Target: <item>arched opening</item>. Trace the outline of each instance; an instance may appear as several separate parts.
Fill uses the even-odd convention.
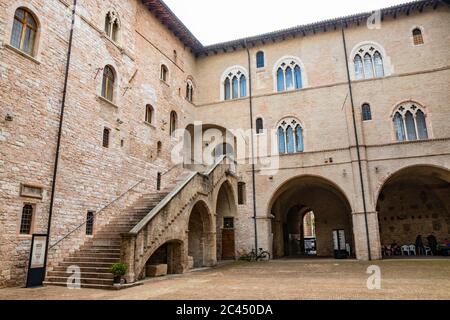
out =
[[[272,225],[273,243],[273,254],[275,258],[312,256],[323,257],[354,257],[354,244],[351,211],[351,207],[346,197],[340,189],[332,183],[324,178],[312,176],[301,176],[287,182],[277,191],[272,200],[271,212],[273,217]],[[342,234],[339,247],[335,248],[335,234],[336,230]]]
[[[223,155],[229,155],[232,159],[236,159],[238,147],[238,143],[237,139],[232,132],[221,126],[211,124],[195,125],[191,124],[186,127],[184,134],[183,159],[185,167],[194,170],[201,171],[213,164],[217,158]],[[247,152],[246,148],[243,152]]]
[[[401,256],[414,256],[449,255],[450,251],[448,244],[450,237],[450,171],[435,167],[425,165],[409,167],[399,171],[389,178],[380,191],[377,204],[382,249],[384,257]]]
[[[233,190],[229,182],[224,182],[219,190],[216,205],[216,230],[217,256],[218,260],[234,260],[236,257],[235,230],[237,207]]]
[[[161,276],[171,274],[182,274],[184,269],[182,261],[183,253],[183,242],[177,240],[173,240],[168,242],[163,245],[151,256],[146,265],[146,275],[149,277]]]
[[[212,254],[215,250],[215,246],[213,237],[213,233],[211,229],[211,223],[208,209],[205,203],[200,200],[192,209],[188,225],[188,245],[189,267],[191,268],[199,268],[209,266],[213,263],[213,256]]]
[[[217,145],[213,152],[213,155],[214,159],[217,159],[224,155],[226,155],[229,157],[234,158],[234,149],[232,145],[228,143],[223,143],[218,145]]]

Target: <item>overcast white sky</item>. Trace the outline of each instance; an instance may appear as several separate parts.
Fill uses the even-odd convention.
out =
[[[204,45],[227,41],[305,24],[352,14],[370,11],[410,1],[408,0],[163,0]]]

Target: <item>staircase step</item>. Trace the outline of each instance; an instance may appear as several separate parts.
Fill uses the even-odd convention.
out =
[[[86,266],[79,266],[80,268],[80,272],[83,273],[99,273],[110,274],[109,267],[96,267],[90,266],[92,267]],[[53,271],[58,272],[65,272],[67,271],[67,267],[63,266],[59,265],[61,266],[54,267]]]
[[[89,284],[81,284],[81,288],[90,289],[94,289],[111,290],[115,290],[115,287],[112,285],[107,285]],[[46,286],[58,286],[67,287],[67,283],[65,282],[57,283],[59,282],[44,282],[43,284]]]
[[[92,262],[111,263],[116,263],[120,262],[120,256],[110,258],[112,257],[92,256],[85,256],[81,255],[83,256],[72,256],[63,260],[66,262]]]
[[[109,258],[120,258],[120,251],[118,252],[107,252],[87,251],[81,251],[71,255],[74,257],[86,257]]]
[[[105,273],[85,272],[81,272],[81,278],[100,279],[114,279],[114,275],[111,273]],[[57,278],[66,278],[73,275],[62,271],[49,271],[48,273],[48,277]]]
[[[92,278],[80,278],[80,283],[82,284],[95,285],[111,285],[111,287],[114,283],[114,279],[110,279]],[[67,283],[67,281],[68,277],[55,277],[49,276],[46,278],[46,282],[55,283]]]
[[[113,263],[101,262],[75,262],[77,263],[72,262],[64,261],[60,263],[61,268],[62,267],[68,267],[76,265],[77,266],[81,268],[102,268],[109,269]]]

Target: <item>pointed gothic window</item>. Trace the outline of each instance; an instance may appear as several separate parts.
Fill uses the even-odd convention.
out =
[[[427,140],[429,137],[426,120],[426,116],[423,110],[424,110],[418,103],[409,102],[399,106],[396,111],[394,117],[394,124],[396,135],[397,141],[406,141]]]
[[[286,59],[282,61],[277,69],[276,75],[277,81],[277,92],[283,92],[285,91],[303,89],[302,75],[302,71],[300,66],[298,62],[294,59]]]
[[[243,98],[247,96],[247,78],[245,72],[239,68],[237,68],[229,72],[224,76],[222,80],[223,86],[223,100],[229,100],[234,99]]]

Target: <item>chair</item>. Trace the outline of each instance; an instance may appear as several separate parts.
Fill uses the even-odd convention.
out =
[[[417,254],[415,245],[411,245],[410,244],[409,249],[410,254],[414,254],[412,255],[417,256]]]
[[[410,246],[405,245],[401,247],[401,251],[402,255],[405,255],[404,253],[406,253],[406,255],[409,255],[410,255]]]
[[[391,247],[391,245],[387,245],[387,247],[386,245],[384,249],[385,251],[385,256],[388,256],[389,257],[393,255],[392,245]]]
[[[430,254],[432,257],[433,255],[432,249],[428,246],[424,246],[425,251],[425,255],[428,256]]]

